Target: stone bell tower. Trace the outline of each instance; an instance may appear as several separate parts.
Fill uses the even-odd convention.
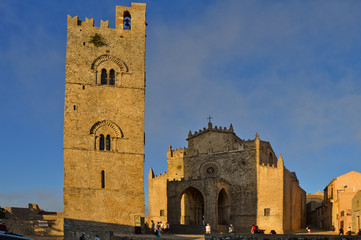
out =
[[[116,6],[116,28],[109,28],[109,21],[100,21],[100,27],[94,27],[94,19],[87,19],[81,21],[76,17],[68,16],[66,63],[64,126],[64,234],[66,240],[72,238],[81,232],[111,231],[134,232],[135,220],[144,217],[144,124],[145,80],[145,51],[146,5],[142,3],[132,3],[131,7]]]

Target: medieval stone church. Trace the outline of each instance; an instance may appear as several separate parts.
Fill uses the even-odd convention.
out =
[[[233,224],[238,232],[249,232],[253,224],[257,225],[267,233],[274,229],[277,233],[285,233],[297,230],[304,226],[306,217],[305,198],[305,192],[300,186],[295,173],[286,169],[281,155],[277,158],[269,142],[260,140],[259,135],[253,140],[243,140],[236,136],[231,123],[230,128],[214,127],[210,121],[207,128],[188,134],[188,147],[175,150],[170,146],[167,152],[168,173],[156,176],[151,168],[148,176],[149,192],[149,218],[158,221],[169,222],[172,226],[187,225],[203,225],[208,223],[219,231],[226,231],[229,224]]]
[[[144,155],[145,51],[146,5],[142,3],[132,3],[131,7],[117,6],[115,28],[109,28],[109,21],[101,21],[99,27],[95,27],[93,19],[80,20],[76,17],[68,16],[65,93],[64,127],[64,239],[79,239],[81,232],[134,232],[134,227],[140,227],[145,216],[144,195]],[[151,169],[149,177],[149,219],[167,221],[174,225],[200,225],[207,222],[220,231],[229,223],[236,225],[236,230],[248,232],[251,225],[256,224],[265,230],[275,229],[278,233],[291,231],[299,228],[303,225],[305,208],[305,193],[299,186],[295,173],[288,171],[284,166],[282,157],[277,158],[268,142],[261,141],[258,136],[253,140],[244,141],[236,136],[231,125],[228,129],[214,126],[210,122],[207,128],[188,135],[188,148],[174,150],[170,147],[167,153],[168,173],[156,177]],[[101,239],[108,239],[102,234]]]

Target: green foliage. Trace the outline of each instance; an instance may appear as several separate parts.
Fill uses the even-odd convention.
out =
[[[93,43],[95,47],[101,47],[105,45],[106,45],[105,40],[102,36],[102,35],[97,33],[93,35],[90,40],[89,43]]]

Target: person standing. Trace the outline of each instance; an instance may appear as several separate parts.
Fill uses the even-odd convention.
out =
[[[167,234],[170,230],[170,225],[167,221],[166,223],[166,232]]]
[[[232,224],[230,224],[228,231],[229,233],[233,233],[234,232],[234,228]]]
[[[256,229],[255,225],[252,225],[251,232],[251,234],[254,234],[255,233],[255,229]]]
[[[160,227],[163,234],[164,232],[164,226],[163,222],[160,222]]]
[[[339,235],[344,235],[344,231],[342,227],[339,229]]]
[[[160,226],[157,226],[157,229],[155,231],[155,237],[157,238],[161,238],[161,234],[162,230],[161,230]]]
[[[94,239],[95,240],[100,240],[100,239],[99,235],[96,235]]]
[[[153,220],[151,220],[151,232],[154,233],[155,229],[155,224]]]
[[[347,235],[351,235],[351,227],[349,225]]]
[[[210,234],[211,232],[211,226],[208,224],[210,223],[208,223],[205,228],[206,232],[206,234]]]
[[[83,232],[82,235],[79,239],[80,240],[85,240],[85,234]]]
[[[333,231],[333,235],[335,235],[335,228],[332,224],[331,229],[332,233]]]

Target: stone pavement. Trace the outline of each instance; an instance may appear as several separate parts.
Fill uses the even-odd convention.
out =
[[[161,239],[165,240],[169,239],[173,240],[177,239],[178,240],[205,240],[204,235],[200,235],[184,234],[163,234],[161,237]],[[114,234],[113,240],[138,240],[155,239],[155,235],[151,234],[146,234],[136,235],[138,234],[126,235]]]

